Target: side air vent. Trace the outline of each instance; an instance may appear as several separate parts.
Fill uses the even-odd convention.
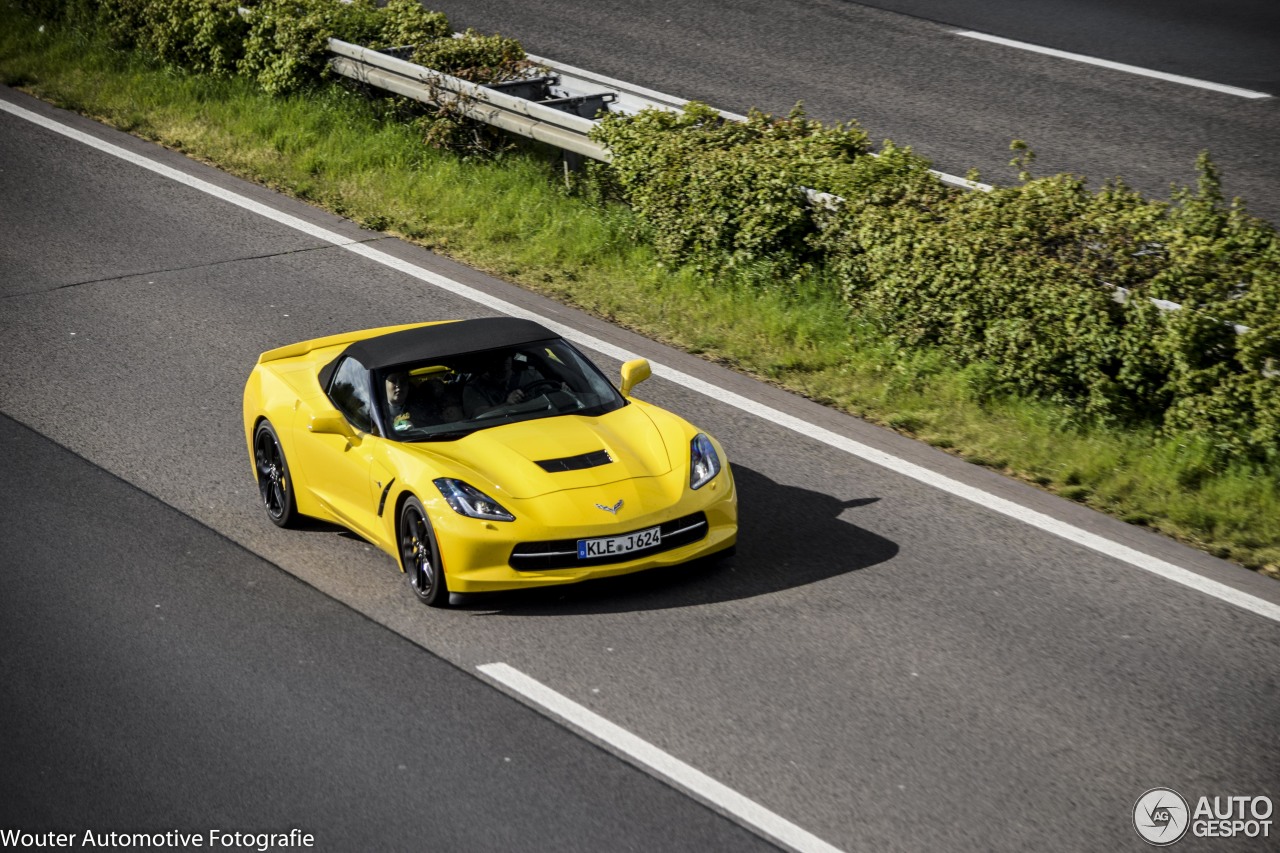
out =
[[[613,459],[606,450],[600,450],[593,452],[575,456],[539,461],[535,463],[548,472],[561,472],[579,470],[602,466],[611,463]]]

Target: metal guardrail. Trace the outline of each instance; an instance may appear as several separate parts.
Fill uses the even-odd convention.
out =
[[[389,54],[331,38],[329,48],[334,55],[329,66],[338,74],[418,101],[454,109],[469,117],[507,131],[603,162],[610,162],[612,158],[607,148],[587,138],[596,122],[551,104],[537,102],[494,88],[486,87],[417,65]]]

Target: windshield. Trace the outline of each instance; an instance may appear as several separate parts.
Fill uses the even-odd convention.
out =
[[[471,353],[424,363],[400,365],[377,373],[375,387],[384,392],[377,395],[388,437],[402,441],[452,440],[480,429],[514,422],[569,414],[598,415],[620,408],[626,402],[596,368],[565,341],[557,339],[478,353]]]

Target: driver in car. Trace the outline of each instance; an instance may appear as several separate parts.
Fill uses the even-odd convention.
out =
[[[503,405],[518,403],[524,400],[525,396],[521,389],[513,386],[513,359],[509,354],[488,360],[481,368],[478,373],[463,389],[463,409],[469,419]]]

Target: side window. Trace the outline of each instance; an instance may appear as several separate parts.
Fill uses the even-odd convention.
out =
[[[367,370],[352,357],[343,360],[332,380],[329,391],[329,396],[337,409],[342,412],[349,422],[360,431],[372,433],[372,404],[369,391]]]

